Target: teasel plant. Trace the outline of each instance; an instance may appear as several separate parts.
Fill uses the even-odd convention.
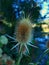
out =
[[[19,50],[18,51],[19,55],[18,62],[16,62],[16,65],[20,65],[20,62],[23,56],[23,54],[26,55],[25,51],[26,53],[27,51],[29,55],[29,50],[27,46],[29,45],[30,46],[35,48],[39,48],[37,46],[33,45],[31,41],[33,37],[32,30],[32,24],[28,16],[28,18],[27,18],[22,18],[18,24],[18,25],[15,26],[15,38],[12,37],[6,34],[6,36],[14,40],[13,42],[17,42],[18,40],[18,43],[10,49],[11,51],[15,49],[13,48],[17,48],[15,47],[19,46]]]

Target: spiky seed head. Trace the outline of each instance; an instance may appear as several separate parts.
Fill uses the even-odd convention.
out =
[[[29,41],[31,37],[31,35],[32,27],[29,19],[27,18],[23,18],[25,19],[22,19],[17,27],[16,33],[16,37],[17,41],[21,43],[25,43]]]

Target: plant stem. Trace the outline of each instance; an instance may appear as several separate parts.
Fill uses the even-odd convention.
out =
[[[16,65],[20,65],[20,62],[22,58],[22,52],[19,57]]]
[[[16,65],[20,65],[20,61],[21,61],[23,55],[22,54],[22,46],[24,45],[21,44],[19,52],[19,57],[17,62]]]

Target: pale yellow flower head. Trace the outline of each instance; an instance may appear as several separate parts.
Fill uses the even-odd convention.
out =
[[[17,28],[16,33],[16,37],[17,41],[21,43],[25,43],[29,41],[31,37],[32,28],[30,20],[27,18],[25,18],[21,20]]]

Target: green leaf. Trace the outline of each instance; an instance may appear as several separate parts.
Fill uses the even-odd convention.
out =
[[[0,57],[2,57],[2,52],[3,52],[1,48],[0,49]]]
[[[0,49],[3,45],[2,42],[1,44],[0,42]]]
[[[3,36],[1,36],[0,39],[0,43],[5,44],[5,46],[8,42],[8,41],[7,37]]]
[[[47,61],[46,65],[49,65],[49,61]]]

